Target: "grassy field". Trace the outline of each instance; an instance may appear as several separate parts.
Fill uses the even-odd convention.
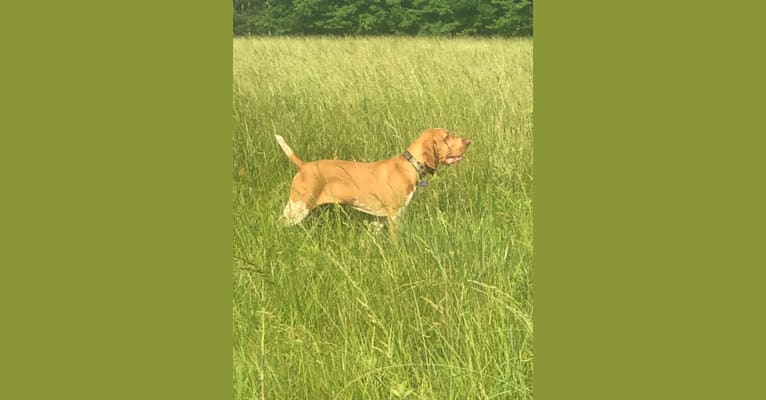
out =
[[[330,39],[249,38],[233,41],[233,193],[234,243],[233,328],[234,392],[237,399],[480,399],[532,399],[533,368],[532,213],[532,41],[528,39],[424,39],[402,38]],[[427,127],[443,127],[474,141],[460,164],[442,168],[419,190],[403,215],[396,241],[371,227],[372,218],[346,207],[327,205],[315,211],[301,226],[285,228],[277,220],[287,200],[291,178],[297,171],[277,145],[273,134],[281,134],[303,160],[334,158],[369,161],[396,156]]]

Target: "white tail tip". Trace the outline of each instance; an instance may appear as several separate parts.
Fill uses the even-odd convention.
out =
[[[279,145],[285,153],[289,156],[290,156],[294,154],[292,150],[287,144],[282,136],[278,135],[274,135]]]

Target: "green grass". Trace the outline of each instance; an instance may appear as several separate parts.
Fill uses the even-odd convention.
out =
[[[234,392],[237,399],[406,399],[532,398],[533,355],[532,346],[532,41],[528,39],[424,39],[402,38],[339,39],[323,38],[252,38],[233,41],[233,187],[234,247],[233,328]],[[427,127],[444,127],[474,141],[460,164],[442,168],[420,189],[402,216],[399,234],[395,241],[370,226],[371,217],[341,206],[324,206],[312,213],[301,226],[285,228],[278,223],[295,169],[277,145],[273,134],[281,134],[303,160],[334,158],[369,161],[396,156]]]

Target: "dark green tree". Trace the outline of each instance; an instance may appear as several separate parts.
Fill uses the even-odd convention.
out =
[[[532,34],[533,5],[531,0],[233,0],[233,30],[235,35],[449,35],[481,35],[524,36]]]

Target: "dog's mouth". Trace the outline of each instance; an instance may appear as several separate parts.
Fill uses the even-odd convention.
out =
[[[467,149],[467,148],[471,143],[471,139],[462,139],[462,145],[452,146],[448,146],[448,150],[450,150],[446,157],[445,157],[443,162],[448,165],[456,164],[461,161],[463,156]],[[459,154],[453,154],[457,152]]]
[[[462,155],[460,156],[450,156],[446,157],[445,162],[448,165],[455,164],[462,160]]]

